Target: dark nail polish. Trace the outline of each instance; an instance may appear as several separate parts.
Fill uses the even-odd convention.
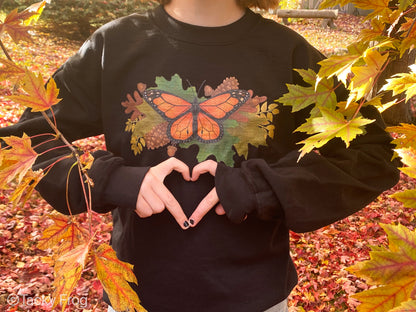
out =
[[[193,224],[195,223],[193,219],[190,219],[189,222],[191,225],[195,225]]]
[[[187,222],[186,220],[183,224],[185,228],[188,228],[189,226],[188,220]]]

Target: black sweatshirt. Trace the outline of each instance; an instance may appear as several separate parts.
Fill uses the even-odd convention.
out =
[[[96,32],[54,75],[62,100],[55,108],[57,123],[63,134],[71,141],[104,133],[107,150],[94,152],[95,161],[89,173],[95,184],[92,193],[93,210],[100,212],[112,212],[114,224],[112,244],[120,259],[132,263],[140,285],[136,289],[145,308],[152,312],[185,311],[247,312],[262,311],[285,299],[298,280],[289,253],[289,230],[300,232],[311,231],[341,219],[359,210],[397,182],[399,172],[390,161],[392,154],[389,135],[384,132],[380,116],[373,110],[364,111],[365,117],[378,119],[346,149],[344,143],[335,138],[318,152],[309,153],[298,162],[301,134],[293,131],[307,118],[307,110],[292,114],[289,107],[276,106],[274,101],[287,92],[286,84],[303,83],[294,68],[315,68],[323,56],[295,32],[248,10],[240,20],[224,27],[201,27],[182,23],[169,17],[161,6],[145,15],[134,14],[107,24]],[[156,165],[172,155],[185,162],[190,168],[209,157],[219,162],[215,177],[205,173],[195,182],[184,181],[180,174],[174,172],[164,181],[189,217],[204,196],[215,186],[227,216],[218,216],[212,209],[194,229],[182,230],[168,211],[141,220],[134,210],[141,182],[149,167]],[[43,197],[59,212],[68,213],[65,197],[67,172],[75,160],[67,159],[58,163],[37,187]],[[18,124],[0,130],[0,136],[51,132],[41,115],[26,110]],[[72,169],[69,186],[69,195],[72,212],[79,213],[85,210],[78,172]],[[63,150],[56,150],[40,157],[36,166],[44,167],[59,158]],[[55,142],[44,149],[60,143]]]

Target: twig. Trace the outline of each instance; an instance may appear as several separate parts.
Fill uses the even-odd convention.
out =
[[[12,58],[11,57],[3,43],[1,39],[0,40],[0,46],[2,49],[4,53],[9,61],[13,62]]]

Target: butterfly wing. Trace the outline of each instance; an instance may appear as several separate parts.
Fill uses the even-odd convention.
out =
[[[220,140],[223,134],[223,129],[222,124],[221,124],[213,119],[207,115],[200,112],[197,116],[197,126],[198,124],[197,132],[197,136],[199,140],[206,143],[213,142]]]
[[[223,135],[223,127],[220,121],[226,119],[250,98],[249,92],[244,90],[231,90],[217,95],[199,104],[199,111],[197,117],[197,136],[200,141],[208,143],[211,142],[215,142],[221,139]]]
[[[168,135],[170,139],[174,142],[185,142],[189,140],[193,135],[194,134],[193,129],[193,115],[190,111],[182,116],[170,123],[169,127],[168,128]]]
[[[205,113],[214,118],[218,120],[226,119],[251,97],[250,96],[249,92],[245,90],[229,90],[229,91],[219,94],[199,104],[200,109]]]
[[[174,120],[192,108],[192,104],[185,100],[177,96],[167,92],[161,90],[153,89],[148,89],[143,92],[143,97],[161,116],[170,121]]]
[[[193,135],[193,116],[191,110],[192,104],[185,100],[177,96],[165,91],[154,89],[148,89],[143,92],[143,98],[165,119],[169,121],[168,131],[167,134],[170,140],[174,142],[181,142],[188,141]]]

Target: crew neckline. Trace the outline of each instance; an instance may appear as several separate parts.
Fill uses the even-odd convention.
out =
[[[260,20],[261,16],[247,8],[244,14],[241,18],[234,22],[224,26],[202,26],[185,23],[174,18],[167,13],[163,6],[161,5],[150,12],[149,16],[153,19],[154,23],[166,34],[170,37],[183,41],[197,44],[212,45],[226,44],[236,42],[249,32]]]

